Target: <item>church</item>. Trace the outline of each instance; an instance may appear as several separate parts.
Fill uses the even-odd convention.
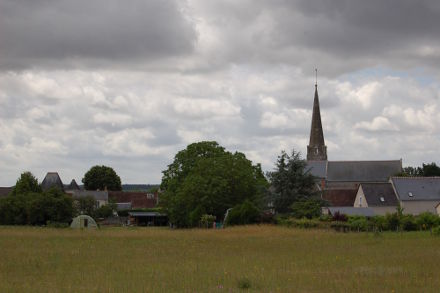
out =
[[[402,172],[402,160],[364,161],[332,161],[328,159],[321,119],[317,82],[315,88],[309,145],[307,147],[307,170],[317,178],[318,187],[322,192],[322,198],[327,201],[331,206],[346,207],[353,207],[358,189],[360,184],[373,183],[388,183],[390,178]]]

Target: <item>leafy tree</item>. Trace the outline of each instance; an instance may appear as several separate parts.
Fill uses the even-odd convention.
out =
[[[307,218],[309,219],[316,218],[320,217],[321,213],[321,207],[324,206],[324,201],[318,198],[311,198],[309,199],[296,201],[291,205],[292,215],[296,218]]]
[[[120,177],[117,174],[111,167],[103,166],[93,166],[84,176],[82,181],[86,190],[102,190],[106,189],[114,191],[118,191],[122,190],[121,181]]]
[[[79,214],[83,214],[88,215],[92,217],[95,217],[96,203],[96,201],[93,196],[88,195],[80,198],[75,201],[76,209],[76,213]]]
[[[415,167],[407,166],[409,167],[404,167],[402,173],[396,175],[401,176],[421,176],[425,177],[436,176],[440,176],[440,167],[435,164],[437,163],[433,162],[429,164],[422,164],[422,167]]]
[[[42,191],[37,179],[36,178],[31,172],[24,172],[17,181],[11,193],[12,195],[22,194],[33,193],[31,192],[37,193]]]
[[[278,157],[275,170],[267,173],[272,187],[269,194],[269,200],[273,205],[276,211],[280,213],[290,212],[293,203],[300,200],[305,200],[316,196],[314,189],[315,184],[313,175],[305,171],[306,161],[302,160],[299,153],[292,149],[292,154],[288,155],[284,150]]]
[[[218,219],[222,219],[227,209],[242,203],[247,199],[257,204],[264,194],[267,183],[259,165],[254,165],[241,152],[230,153],[213,141],[205,141],[188,145],[186,149],[178,152],[173,161],[163,173],[161,188],[164,192],[161,199],[161,203],[167,212],[171,222],[180,227],[188,227],[197,225],[202,215],[207,214],[214,215]]]
[[[437,164],[433,162],[429,164],[422,164],[422,168],[423,176],[427,177],[432,176],[440,176],[440,167],[436,165]]]

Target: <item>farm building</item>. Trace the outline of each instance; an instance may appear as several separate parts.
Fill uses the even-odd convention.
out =
[[[94,229],[98,228],[98,227],[94,219],[91,217],[87,215],[79,215],[73,219],[71,224],[70,227],[73,228],[77,228]]]
[[[138,226],[166,226],[168,223],[168,219],[167,215],[159,213],[160,212],[129,212],[129,224],[135,225]]]

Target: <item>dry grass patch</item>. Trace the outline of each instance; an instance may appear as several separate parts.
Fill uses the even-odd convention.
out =
[[[352,291],[369,292],[373,291],[384,292],[437,292],[440,287],[438,272],[440,238],[422,232],[408,233],[385,233],[378,237],[368,233],[350,233],[344,234],[320,230],[300,230],[271,226],[249,226],[217,230],[172,230],[161,228],[109,228],[93,231],[20,227],[0,227],[0,292],[203,292],[240,292],[244,290],[255,292],[311,292],[328,291],[345,292]]]

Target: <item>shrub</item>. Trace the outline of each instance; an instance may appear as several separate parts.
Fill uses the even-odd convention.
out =
[[[335,221],[331,223],[330,227],[339,232],[345,232],[349,231],[350,227],[350,225],[348,223],[339,221]]]
[[[417,226],[416,219],[413,215],[409,214],[406,214],[402,216],[401,221],[401,227],[403,231],[413,231],[417,230]]]
[[[212,227],[214,222],[215,222],[216,218],[216,216],[207,214],[201,215],[200,222],[203,228],[204,227],[208,228]]]
[[[434,227],[438,226],[439,224],[439,217],[429,212],[425,212],[420,214],[417,216],[416,222],[420,230],[430,230]]]
[[[370,224],[372,227],[374,231],[381,231],[386,230],[388,229],[386,220],[384,216],[383,216],[378,215],[371,218],[370,219]]]
[[[310,219],[319,217],[321,214],[322,200],[318,199],[306,199],[308,200],[303,200],[294,202],[291,206],[292,214],[295,218],[306,218]]]
[[[432,234],[436,236],[440,236],[440,226],[438,226],[433,229],[432,230]]]
[[[362,231],[366,231],[368,228],[369,224],[367,218],[363,216],[350,216],[348,219],[348,223],[352,231],[353,230]]]
[[[301,219],[291,219],[291,226],[305,229],[310,228],[314,228],[319,227],[319,221],[317,220],[303,218]]]
[[[247,278],[242,278],[238,280],[238,288],[241,289],[246,290],[244,289],[249,289],[251,287],[251,283],[249,279]]]
[[[390,214],[388,212],[385,216],[385,220],[386,226],[388,230],[397,231],[399,230],[401,223],[401,221],[398,213],[394,213]]]
[[[95,210],[95,218],[107,218],[112,216],[113,214],[113,208],[109,205],[103,205]]]
[[[226,220],[226,225],[241,225],[255,223],[260,220],[260,211],[253,203],[246,199],[242,204],[236,206],[230,211]]]
[[[335,212],[332,218],[333,221],[346,222],[348,219],[346,215],[341,213],[338,211],[336,212]]]

